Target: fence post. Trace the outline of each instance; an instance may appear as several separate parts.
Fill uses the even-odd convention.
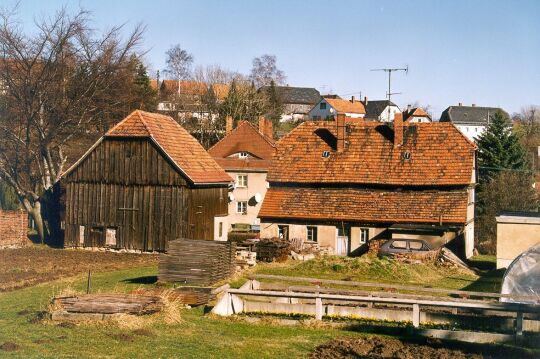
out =
[[[323,311],[322,300],[320,297],[317,297],[315,301],[315,319],[318,320],[322,320],[323,315]]]
[[[418,328],[420,323],[420,309],[419,304],[413,304],[413,326],[416,328]]]

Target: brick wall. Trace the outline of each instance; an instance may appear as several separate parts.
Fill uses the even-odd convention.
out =
[[[0,210],[0,248],[5,247],[15,247],[25,245],[28,241],[27,235],[28,221],[28,216],[26,212],[21,210],[8,211]]]

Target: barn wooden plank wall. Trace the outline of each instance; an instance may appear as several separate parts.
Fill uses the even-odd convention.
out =
[[[197,187],[190,185],[186,179],[176,171],[172,165],[154,145],[145,139],[105,139],[65,178],[66,196],[65,233],[64,240],[66,246],[80,246],[97,247],[106,245],[107,230],[114,233],[115,243],[110,247],[149,251],[165,251],[169,241],[180,238],[198,238],[213,240],[214,216],[227,214],[227,187]]]
[[[167,253],[160,256],[158,280],[162,282],[178,282],[199,285],[211,285],[216,283],[233,275],[236,267],[235,257],[236,251],[236,246],[235,242],[222,242],[198,240],[180,239],[181,240],[170,241]]]

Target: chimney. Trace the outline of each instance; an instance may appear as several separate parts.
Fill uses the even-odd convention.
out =
[[[343,152],[345,149],[345,137],[346,133],[345,116],[344,114],[338,114],[336,119],[337,141],[337,147],[336,145],[337,152]]]
[[[403,129],[404,131],[403,114],[401,113],[395,113],[394,120],[394,148],[398,148],[398,147],[402,146],[403,142]]]
[[[259,128],[259,132],[267,137],[272,138],[273,138],[273,126],[272,121],[271,121],[267,119],[262,116],[259,116],[259,122],[258,124]]]
[[[476,107],[476,104],[474,103],[473,102],[472,107]]]
[[[351,102],[354,103],[355,101],[355,96],[351,96]]]
[[[368,103],[368,98],[366,95],[364,98],[364,105],[367,105]]]
[[[459,101],[458,106],[462,106],[462,103],[460,102]]]
[[[227,116],[226,119],[226,135],[228,135],[233,129],[233,120],[232,116]]]

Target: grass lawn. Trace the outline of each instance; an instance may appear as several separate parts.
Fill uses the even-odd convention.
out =
[[[435,287],[451,289],[492,292],[500,292],[500,288],[502,273],[498,271],[488,271],[482,272],[478,275],[472,272],[456,267],[451,267],[428,264],[407,264],[387,258],[379,258],[375,256],[349,257],[334,257],[330,256],[311,261],[302,262],[290,260],[284,263],[273,263],[269,265],[264,264],[255,268],[254,273],[290,276],[353,281],[357,281],[414,285],[425,287]]]
[[[144,330],[134,326],[128,327],[110,323],[104,324],[83,324],[76,326],[54,324],[39,319],[53,296],[67,289],[83,291],[86,285],[85,271],[79,270],[79,275],[8,292],[0,293],[0,357],[43,358],[72,357],[157,357],[206,358],[218,356],[225,358],[248,358],[305,357],[317,346],[335,338],[347,337],[358,338],[367,336],[359,332],[342,329],[300,326],[293,327],[281,326],[269,321],[253,324],[237,318],[223,318],[203,314],[203,308],[185,309],[181,311],[182,322],[174,324],[166,324],[160,315],[141,324]],[[347,280],[408,284],[457,289],[469,288],[476,285],[478,290],[496,291],[501,278],[494,276],[479,276],[460,269],[420,264],[405,264],[391,260],[365,256],[358,258],[326,257],[312,261],[262,264],[250,272]],[[141,287],[154,286],[158,266],[139,263],[140,267],[93,274],[92,287],[93,292],[127,292]],[[16,351],[2,351],[2,343],[16,343]],[[246,280],[245,275],[235,281],[237,285]],[[71,255],[78,256],[76,252],[71,251]]]
[[[12,352],[0,351],[0,356],[28,358],[87,357],[153,357],[208,358],[218,356],[225,358],[256,358],[303,357],[318,345],[338,336],[357,336],[361,334],[330,329],[287,327],[265,324],[251,324],[237,320],[203,315],[203,309],[182,310],[182,323],[168,325],[159,320],[145,324],[145,332],[122,328],[111,324],[105,325],[79,325],[71,328],[63,325],[45,324],[37,320],[39,313],[45,310],[51,297],[65,288],[80,290],[85,289],[85,278],[81,276],[74,279],[62,280],[5,293],[0,293],[0,307],[2,311],[0,318],[0,344],[7,342],[15,343],[19,348]],[[96,291],[129,291],[143,286],[144,278],[156,276],[156,266],[94,274],[92,286]]]

